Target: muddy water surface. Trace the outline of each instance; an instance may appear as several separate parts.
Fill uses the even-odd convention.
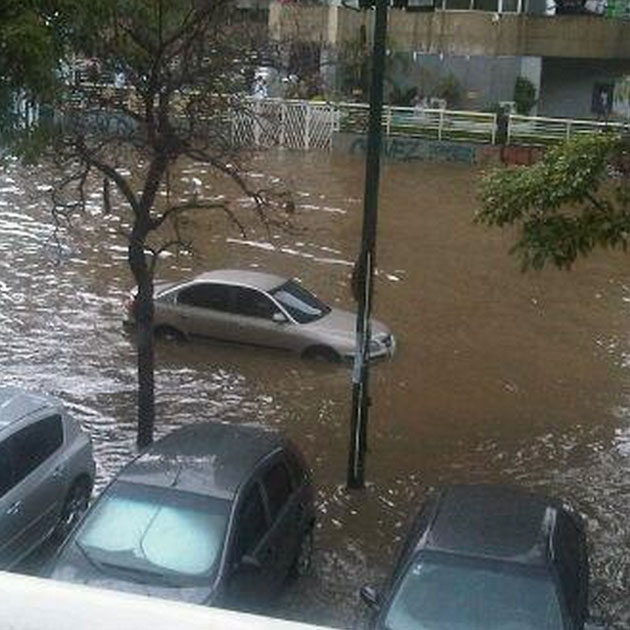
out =
[[[629,582],[630,578],[630,373],[628,260],[619,255],[599,254],[567,273],[552,270],[524,275],[508,253],[513,234],[472,226],[477,172],[466,166],[422,164],[385,164],[379,225],[376,316],[391,325],[400,345],[394,361],[377,365],[372,374],[372,404],[366,492],[349,494],[344,488],[350,400],[350,371],[265,351],[219,346],[158,344],[157,391],[159,433],[199,419],[258,420],[286,431],[305,450],[315,472],[319,516],[313,574],[295,584],[277,606],[276,615],[352,628],[362,621],[357,589],[384,576],[410,517],[429,487],[448,482],[481,481],[516,483],[569,499],[587,518],[592,555],[592,610],[616,628],[630,628]],[[132,282],[125,261],[125,245],[118,216],[101,217],[101,194],[93,190],[88,213],[56,239],[46,202],[47,175],[13,165],[0,174],[0,363],[2,382],[46,390],[61,396],[93,437],[97,457],[99,489],[134,453],[134,344],[121,330],[122,303]],[[363,164],[352,157],[285,153],[262,157],[252,165],[254,170],[282,177],[295,192],[297,232],[267,232],[253,222],[245,237],[217,215],[191,218],[195,255],[165,258],[158,275],[173,279],[218,266],[256,267],[295,276],[332,304],[353,308],[348,282],[359,243]],[[198,178],[207,194],[217,192],[217,182],[199,169],[186,169],[177,175],[183,188]]]

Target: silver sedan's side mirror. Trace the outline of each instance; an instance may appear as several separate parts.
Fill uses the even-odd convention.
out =
[[[279,323],[279,324],[283,323],[287,323],[287,319],[285,315],[279,311],[277,311],[273,313],[272,319],[275,323]]]

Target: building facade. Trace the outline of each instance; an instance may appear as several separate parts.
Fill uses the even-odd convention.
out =
[[[527,113],[553,117],[588,118],[621,118],[628,107],[615,102],[615,96],[626,92],[616,88],[627,83],[630,72],[630,0],[566,0],[487,0],[421,0],[407,0],[415,9],[390,8],[388,31],[387,93],[392,103],[404,104],[412,98],[445,103],[451,109],[489,110],[516,101],[522,108],[523,90],[533,92]],[[351,8],[358,0],[321,1],[269,2],[269,28],[272,39],[304,48],[309,46],[318,50],[320,73],[328,91],[348,96],[347,74],[354,74],[355,82],[365,81],[365,68],[360,68],[360,59],[369,57],[374,11]]]

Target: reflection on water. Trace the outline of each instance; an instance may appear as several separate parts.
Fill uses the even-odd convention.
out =
[[[598,255],[565,274],[553,270],[521,276],[516,262],[507,256],[511,235],[471,226],[476,172],[457,165],[385,165],[379,231],[376,314],[396,331],[400,350],[393,361],[374,368],[366,491],[349,493],[344,487],[350,401],[349,370],[305,362],[286,354],[216,345],[158,344],[156,384],[159,434],[200,419],[217,418],[238,422],[253,419],[285,430],[307,453],[317,479],[318,521],[314,574],[294,584],[277,606],[277,615],[346,627],[360,625],[364,614],[357,597],[358,588],[385,575],[410,518],[428,487],[450,482],[477,481],[516,483],[571,500],[586,517],[592,551],[593,612],[612,619],[612,628],[630,628],[630,607],[627,602],[630,532],[630,404],[627,397],[629,344],[627,320],[630,296],[624,273],[627,261],[615,254]],[[93,437],[98,464],[98,489],[134,454],[135,364],[133,340],[121,332],[122,303],[132,282],[125,261],[125,243],[118,234],[126,219],[99,216],[99,195],[93,191],[88,214],[78,219],[72,230],[56,234],[46,206],[47,180],[43,172],[11,166],[0,177],[0,325],[3,335],[0,357],[3,382],[46,390],[61,396]],[[270,234],[254,223],[244,238],[219,216],[191,216],[188,229],[197,236],[195,254],[164,259],[159,275],[174,279],[214,266],[254,267],[297,277],[334,305],[352,308],[349,279],[359,242],[363,164],[341,156],[280,154],[266,157],[254,169],[283,178],[296,193],[296,232]],[[210,196],[221,192],[220,185],[207,172],[186,168],[180,182]]]

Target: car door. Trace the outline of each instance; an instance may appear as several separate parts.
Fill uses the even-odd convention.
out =
[[[17,555],[17,539],[22,527],[21,516],[19,512],[19,504],[16,500],[16,494],[13,490],[15,485],[10,451],[6,443],[0,443],[0,568],[10,567]]]
[[[267,545],[269,523],[260,483],[254,480],[243,492],[236,510],[233,532],[230,538],[229,560],[228,564],[230,573],[227,579],[227,584],[222,605],[241,610],[258,611],[273,593],[273,575],[272,571],[274,550]]]
[[[229,285],[218,283],[196,283],[183,288],[177,295],[174,305],[170,307],[165,306],[164,309],[169,309],[166,322],[189,336],[220,340],[230,340],[234,337],[233,332],[234,323],[233,312],[233,292]]]
[[[14,485],[8,496],[8,510],[14,518],[14,525],[19,527],[10,543],[14,548],[13,561],[23,557],[49,535],[57,523],[65,493],[65,472],[59,456],[63,442],[63,431],[61,417],[56,414],[41,419],[21,429],[8,437],[5,443],[10,453],[12,461]]]
[[[268,534],[269,546],[274,549],[274,581],[278,587],[284,581],[297,553],[301,540],[303,529],[302,523],[303,507],[299,505],[299,497],[296,496],[287,464],[283,458],[277,458],[267,466],[262,476],[263,487],[271,525]]]
[[[294,324],[289,321],[270,297],[261,291],[246,287],[234,287],[235,294],[234,321],[240,341],[252,345],[286,349],[292,349],[295,344],[291,334]]]

